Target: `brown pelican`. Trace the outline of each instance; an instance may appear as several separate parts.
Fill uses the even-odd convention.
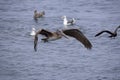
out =
[[[44,16],[45,14],[45,12],[43,11],[39,13],[38,14],[36,9],[34,12],[34,19],[36,19]]]
[[[115,37],[117,36],[117,32],[120,27],[119,25],[115,30],[114,32],[108,31],[109,30],[104,30],[96,34],[95,37],[99,36],[100,35],[105,32],[111,35],[109,36],[110,38]]]
[[[66,16],[61,17],[63,18],[63,23],[65,26],[70,25],[76,24],[75,23],[75,19],[73,17],[73,19],[68,21]]]
[[[83,34],[80,30],[76,29],[70,29],[62,30],[58,30],[54,32],[50,32],[50,31],[43,29],[41,29],[37,31],[35,35],[34,44],[34,50],[37,51],[37,47],[36,49],[38,40],[38,34],[45,35],[43,36],[47,37],[40,40],[44,40],[42,41],[46,42],[50,40],[56,40],[62,38],[63,35],[65,38],[68,38],[68,36],[72,37],[76,39],[82,43],[87,49],[91,49],[92,48],[92,44],[90,42]]]

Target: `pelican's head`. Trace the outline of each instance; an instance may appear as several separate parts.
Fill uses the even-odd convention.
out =
[[[61,36],[63,36],[68,39],[70,38],[65,34],[64,34],[62,30],[57,29],[57,31],[56,32]]]
[[[56,33],[57,32],[60,36],[61,34],[61,30],[57,29]]]

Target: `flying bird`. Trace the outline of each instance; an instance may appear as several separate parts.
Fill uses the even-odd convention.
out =
[[[63,35],[65,38],[69,38],[64,34],[59,32],[60,31],[52,32],[51,32],[47,30],[43,29],[39,29],[36,33],[34,37],[34,50],[37,51],[37,47],[36,49],[38,40],[38,35],[40,34],[46,37],[41,39],[41,40],[45,42],[56,40],[62,38]]]
[[[38,13],[36,9],[34,12],[34,16],[33,16],[35,20],[38,18],[43,17],[45,15],[45,11],[40,12]]]
[[[116,37],[117,36],[117,32],[120,27],[119,25],[115,30],[114,32],[108,31],[109,30],[104,30],[96,34],[95,37],[96,37],[102,34],[103,33],[107,33],[111,35],[107,37],[113,38],[111,37]]]
[[[70,25],[76,24],[75,23],[75,19],[73,17],[72,20],[68,20],[66,16],[61,17],[63,18],[63,23],[65,26]]]
[[[72,37],[76,39],[84,45],[87,49],[91,49],[92,48],[92,44],[90,42],[83,34],[80,30],[76,29],[68,29],[64,30],[66,29],[60,30],[58,30],[54,32],[50,32],[50,31],[43,29],[41,29],[37,31],[35,35],[34,44],[34,50],[37,51],[37,46],[38,38],[38,34],[44,35],[46,38],[40,39],[44,41],[44,42],[48,42],[50,40],[54,40],[61,39],[64,35],[65,38],[69,39],[68,36]]]
[[[90,49],[92,48],[92,44],[91,43],[83,33],[78,29],[65,29],[67,30],[62,30],[62,32],[66,35],[74,38],[83,44],[85,48]]]

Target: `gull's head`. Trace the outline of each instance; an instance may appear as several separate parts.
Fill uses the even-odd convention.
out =
[[[37,13],[37,10],[34,10],[34,13]]]
[[[45,15],[45,11],[42,11],[42,14]]]

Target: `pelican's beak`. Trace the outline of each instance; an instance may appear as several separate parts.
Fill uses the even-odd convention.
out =
[[[61,31],[61,35],[68,39],[70,38],[67,36],[67,35],[62,32]]]
[[[65,38],[70,39],[68,36],[64,35],[63,35]]]

